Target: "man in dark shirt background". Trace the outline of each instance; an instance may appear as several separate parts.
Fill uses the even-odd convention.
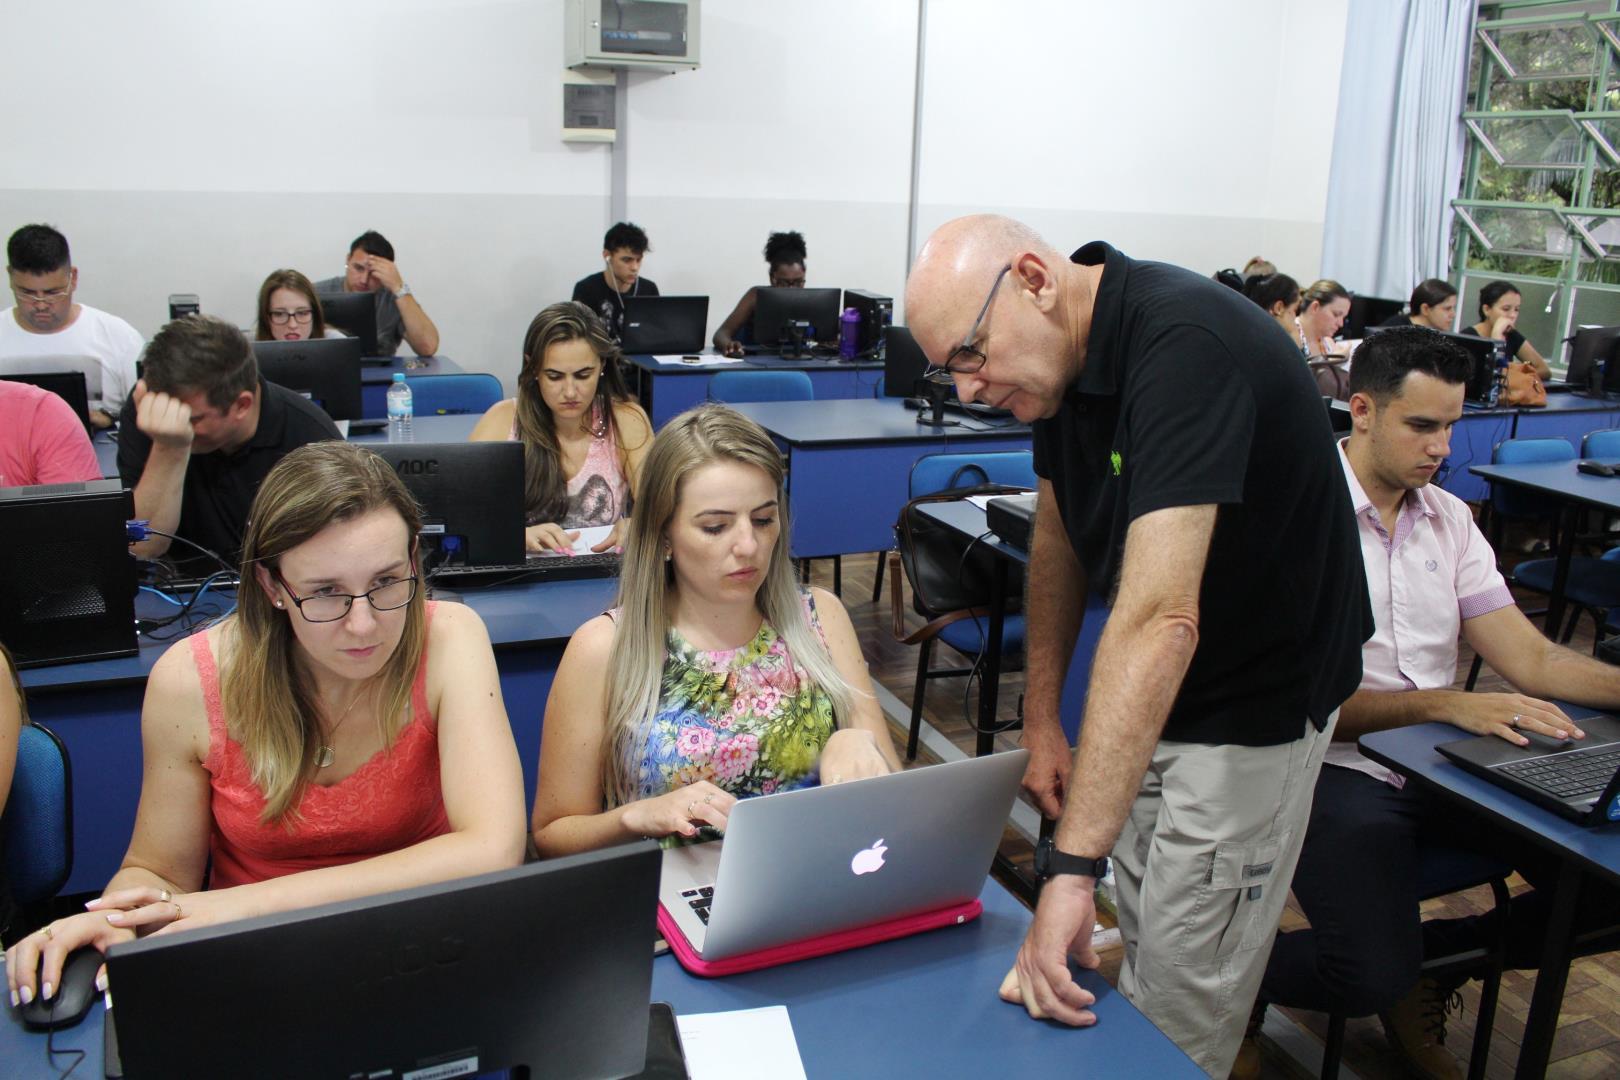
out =
[[[1240,1043],[1299,853],[1314,783],[1339,707],[1359,683],[1361,644],[1372,630],[1363,566],[1340,466],[1318,392],[1292,344],[1259,308],[1217,283],[1176,267],[1133,260],[1098,242],[1066,258],[1025,225],[1002,217],[976,216],[948,222],[923,247],[908,283],[905,312],[918,344],[962,398],[1007,408],[1034,425],[1038,504],[1029,569],[1024,745],[1032,752],[1025,788],[1045,815],[1059,818],[1054,844],[1036,857],[1047,878],[1030,932],[1000,992],[1038,1016],[1086,1026],[1093,998],[1069,974],[1068,955],[1093,968],[1094,885],[1113,855],[1124,953],[1119,989],[1212,1076],[1225,1077]],[[1096,651],[1077,753],[1071,757],[1057,711],[1088,587],[1111,599],[1111,612]]]
[[[604,237],[602,256],[603,269],[592,273],[575,284],[571,299],[585,304],[604,321],[616,341],[622,337],[625,313],[625,299],[636,296],[659,296],[659,291],[655,283],[641,276],[641,265],[650,244],[645,230],[631,223],[619,222],[609,228]]]
[[[147,519],[155,531],[179,536],[234,564],[251,504],[262,480],[280,458],[301,444],[341,437],[331,419],[304,396],[260,379],[253,350],[241,331],[218,317],[195,315],[174,320],[161,329],[145,347],[143,376],[121,413],[118,453],[119,477],[133,489],[136,517]],[[141,558],[154,559],[167,554],[178,562],[206,557],[193,546],[181,544],[172,549],[169,537],[154,535],[130,549]]]

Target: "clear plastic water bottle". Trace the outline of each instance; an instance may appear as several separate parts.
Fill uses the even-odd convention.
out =
[[[840,320],[839,345],[839,354],[842,360],[853,360],[856,356],[859,331],[860,313],[855,307],[845,307]]]
[[[411,390],[403,373],[396,372],[386,393],[386,407],[387,411],[389,440],[393,442],[409,442],[412,438],[413,403]]]

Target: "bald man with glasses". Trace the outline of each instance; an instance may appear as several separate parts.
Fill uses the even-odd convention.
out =
[[[1057,829],[1036,851],[1036,869],[1046,879],[1035,919],[1000,994],[1037,1016],[1087,1026],[1093,998],[1071,979],[1068,956],[1092,967],[1093,891],[1113,858],[1125,955],[1119,988],[1211,1076],[1225,1077],[1238,1050],[1299,852],[1315,779],[1341,704],[1358,686],[1361,644],[1374,629],[1353,518],[1321,398],[1291,342],[1259,308],[1217,283],[1174,266],[1134,260],[1100,242],[1065,257],[1021,222],[985,215],[950,221],[929,238],[907,284],[909,326],[940,378],[953,381],[961,399],[1002,407],[1033,424],[1038,497],[1025,611],[1028,622],[1024,744],[1032,753],[1025,790]],[[1093,662],[1078,751],[1072,757],[1060,723],[1058,700],[1089,588],[1112,601]]]

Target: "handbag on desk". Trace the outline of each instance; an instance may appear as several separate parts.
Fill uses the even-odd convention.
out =
[[[1547,390],[1532,364],[1524,361],[1510,362],[1507,368],[1506,387],[1501,400],[1502,404],[1518,407],[1545,407],[1547,403]]]

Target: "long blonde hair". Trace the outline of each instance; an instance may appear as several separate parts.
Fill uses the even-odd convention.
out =
[[[724,405],[707,404],[678,415],[657,434],[644,466],[624,547],[614,637],[607,664],[607,731],[604,743],[603,790],[611,804],[620,805],[635,798],[633,761],[657,707],[670,618],[669,592],[674,580],[673,566],[664,560],[665,539],[681,500],[683,481],[698,469],[715,462],[733,462],[762,469],[775,484],[780,526],[767,573],[756,594],[757,608],[786,644],[791,658],[831,700],[835,722],[842,727],[850,717],[853,690],[839,672],[827,648],[811,626],[794,576],[789,552],[790,522],[784,486],[785,470],[782,457],[769,436],[757,424]]]
[[[315,771],[314,752],[321,743],[320,706],[311,674],[296,647],[289,620],[302,617],[297,611],[278,609],[255,579],[256,566],[275,571],[283,555],[333,524],[350,521],[377,510],[392,509],[403,520],[411,546],[414,573],[415,539],[421,527],[421,510],[398,476],[380,457],[360,447],[336,440],[307,444],[282,457],[264,480],[252,505],[242,548],[241,582],[236,613],[226,621],[228,650],[222,657],[222,694],[230,735],[242,746],[253,781],[265,796],[264,822],[289,818]],[[426,635],[424,590],[419,588],[407,608],[403,636],[384,668],[374,678],[382,690],[377,723],[385,744],[390,747],[403,726]]]

